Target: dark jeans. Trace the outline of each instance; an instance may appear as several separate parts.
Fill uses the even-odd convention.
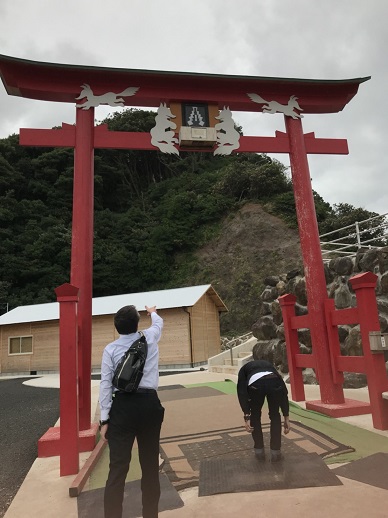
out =
[[[159,448],[160,432],[164,415],[164,411],[156,392],[152,393],[117,394],[113,399],[107,436],[110,452],[110,469],[105,489],[104,502],[105,518],[121,518],[125,481],[129,468],[134,439],[137,439],[139,457],[142,473],[141,483],[143,514],[143,518],[156,518],[158,514],[158,504],[160,496],[159,469]]]
[[[254,442],[254,448],[263,449],[264,445],[261,423],[261,418],[262,408],[266,397],[267,399],[270,422],[270,448],[273,450],[281,450],[281,418],[279,410],[281,401],[284,396],[284,387],[281,379],[277,378],[261,378],[248,387],[248,393],[251,400],[251,425],[254,429],[252,435]]]

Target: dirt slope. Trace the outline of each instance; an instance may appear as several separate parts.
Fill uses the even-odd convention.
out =
[[[278,275],[302,265],[299,238],[297,230],[291,229],[279,218],[267,213],[259,204],[247,203],[235,214],[225,219],[218,237],[207,244],[197,252],[200,265],[196,280],[200,282],[211,283],[224,301],[229,310],[228,314],[223,315],[221,322],[221,332],[230,334],[249,331],[252,325],[258,319],[257,306],[257,296],[260,295],[265,285],[263,280],[270,275]]]

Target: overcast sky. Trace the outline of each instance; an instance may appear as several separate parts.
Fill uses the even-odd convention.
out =
[[[347,138],[350,152],[349,156],[323,155],[308,156],[314,189],[331,204],[344,202],[382,214],[388,212],[388,190],[386,181],[388,170],[388,123],[387,119],[388,73],[388,0],[376,0],[131,0],[0,0],[0,54],[32,60],[59,63],[121,68],[316,79],[345,79],[372,76],[371,80],[360,85],[359,92],[340,114],[328,115],[306,115],[302,120],[305,132],[314,131],[317,137]],[[44,102],[8,96],[0,82],[0,139],[18,132],[20,127],[45,128],[75,121],[75,108],[72,104]],[[245,135],[272,136],[275,130],[284,130],[283,115],[233,113],[235,121],[242,125]],[[96,119],[101,120],[109,114],[111,109],[100,107],[96,109]],[[277,159],[288,165],[288,155],[276,155]]]

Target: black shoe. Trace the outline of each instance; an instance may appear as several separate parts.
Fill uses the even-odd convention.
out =
[[[271,463],[279,462],[280,461],[284,458],[280,450],[272,450],[271,453]]]
[[[266,458],[265,455],[265,453],[261,453],[259,454],[255,454],[256,461],[257,460],[261,462],[264,462]]]

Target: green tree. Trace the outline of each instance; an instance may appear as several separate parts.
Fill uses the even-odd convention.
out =
[[[199,263],[196,251],[217,235],[224,219],[229,217],[247,201],[259,203],[292,225],[296,225],[295,202],[291,183],[284,165],[266,155],[242,153],[224,157],[214,157],[211,152],[183,153],[178,157],[165,155],[158,151],[108,150],[95,150],[94,219],[94,240],[93,295],[100,296],[153,290],[207,282],[213,278],[210,267]],[[17,134],[0,140],[0,305],[5,298],[11,310],[14,306],[55,300],[54,288],[70,279],[70,264],[74,154],[71,148],[32,148],[19,146]],[[333,208],[314,192],[317,217],[322,232],[340,228],[354,221],[369,218],[372,214],[345,204]],[[246,298],[260,289],[260,280],[253,274],[246,275],[242,267],[241,276],[233,286],[216,286],[232,311],[225,319],[226,327],[241,321],[245,327],[250,317],[242,307],[232,303],[235,289]],[[112,131],[148,132],[155,125],[155,112],[129,109],[115,114],[102,121]],[[370,235],[383,236],[370,228]]]
[[[268,199],[277,194],[290,190],[290,183],[285,173],[286,168],[279,162],[273,161],[265,155],[254,155],[240,154],[242,155],[233,156],[226,166],[220,170],[219,179],[214,188],[214,191],[233,198],[239,201],[246,199],[264,200]]]

